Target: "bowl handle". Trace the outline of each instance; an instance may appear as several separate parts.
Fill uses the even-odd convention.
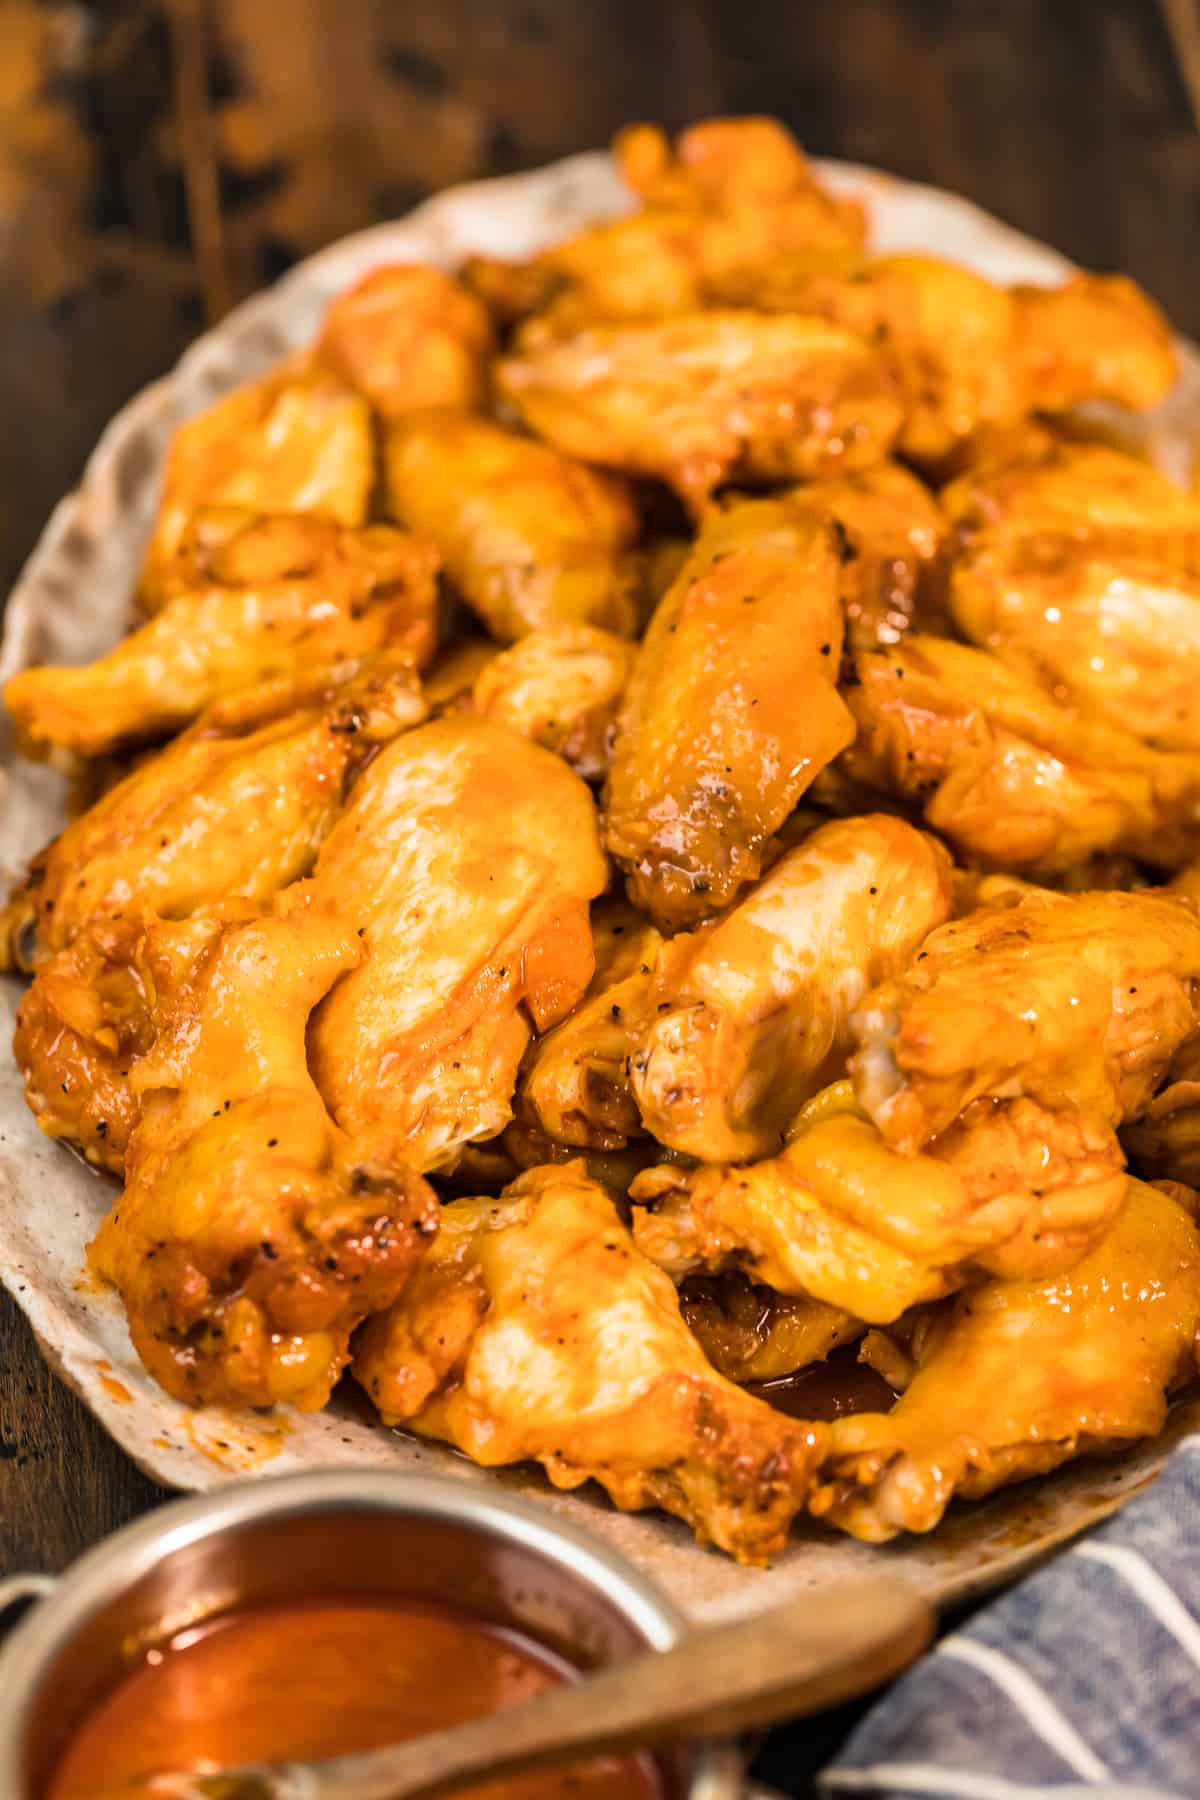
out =
[[[23,1573],[0,1579],[0,1634],[8,1627],[4,1616],[11,1608],[24,1600],[40,1600],[52,1593],[58,1585],[57,1578],[45,1574],[31,1573]]]

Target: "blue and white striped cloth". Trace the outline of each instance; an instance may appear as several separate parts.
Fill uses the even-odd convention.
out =
[[[1200,1434],[1183,1439],[1161,1479],[1114,1517],[979,1613],[912,1669],[864,1719],[820,1781],[829,1800],[1127,1800],[1196,1800],[1200,1795]]]

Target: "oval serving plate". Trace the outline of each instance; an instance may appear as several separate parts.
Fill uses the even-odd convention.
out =
[[[169,1486],[202,1491],[236,1475],[317,1467],[369,1467],[447,1473],[467,1482],[504,1484],[591,1528],[656,1577],[678,1604],[694,1615],[728,1614],[822,1589],[862,1571],[882,1558],[934,1599],[957,1598],[1007,1579],[1129,1497],[1158,1473],[1175,1438],[1200,1423],[1200,1402],[1176,1410],[1165,1436],[1119,1459],[1085,1463],[971,1506],[960,1505],[931,1536],[876,1550],[813,1527],[798,1527],[786,1554],[766,1573],[742,1570],[720,1554],[700,1550],[677,1522],[655,1514],[624,1515],[590,1493],[559,1494],[536,1473],[481,1471],[451,1451],[385,1430],[339,1396],[323,1415],[260,1418],[210,1408],[191,1413],[156,1388],[132,1352],[119,1304],[84,1275],[84,1248],[111,1199],[111,1189],[79,1160],[41,1135],[27,1109],[8,1046],[21,983],[0,978],[0,1278],[28,1316],[47,1359],[139,1466]],[[173,372],[135,398],[103,433],[77,490],[59,504],[10,598],[0,659],[0,680],[32,661],[84,662],[120,636],[154,508],[164,452],[175,425],[312,336],[329,299],[366,270],[386,260],[430,261],[451,269],[471,251],[518,257],[628,204],[606,155],[577,156],[538,172],[448,190],[404,219],[351,237],[301,264],[276,286],[246,302],[193,346]],[[868,199],[875,248],[924,250],[958,259],[996,281],[1056,282],[1072,270],[1065,258],[1002,225],[960,198],[849,165],[824,165],[830,184]],[[62,784],[50,770],[17,763],[6,738],[0,744],[0,873],[9,879],[61,824]],[[1191,480],[1200,427],[1200,356],[1184,345],[1181,384],[1157,415],[1119,426],[1173,473]]]

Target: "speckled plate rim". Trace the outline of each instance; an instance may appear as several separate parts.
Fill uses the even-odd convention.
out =
[[[1088,1462],[952,1513],[931,1536],[875,1550],[803,1525],[784,1556],[766,1573],[741,1570],[724,1557],[699,1549],[680,1525],[659,1515],[620,1515],[595,1493],[558,1494],[534,1471],[483,1471],[446,1449],[386,1431],[340,1395],[326,1413],[309,1417],[236,1415],[212,1407],[191,1414],[153,1386],[132,1351],[119,1305],[84,1276],[84,1246],[110,1201],[112,1191],[73,1155],[42,1137],[24,1105],[18,1072],[6,1047],[0,1051],[0,1279],[29,1318],[47,1361],[141,1468],[168,1486],[202,1491],[236,1475],[344,1465],[445,1472],[469,1482],[502,1482],[597,1532],[652,1574],[688,1613],[713,1617],[816,1592],[882,1561],[938,1601],[960,1598],[1014,1576],[1152,1481],[1177,1438],[1200,1423],[1200,1402],[1177,1410],[1164,1436],[1116,1460]],[[422,259],[453,268],[470,250],[519,257],[627,203],[607,156],[588,153],[529,174],[453,188],[401,220],[350,237],[296,267],[282,282],[247,301],[192,346],[171,374],[136,395],[104,431],[76,489],[57,506],[10,597],[0,655],[0,679],[38,660],[87,661],[117,638],[154,508],[163,453],[175,424],[312,336],[329,297],[379,261]],[[1073,265],[957,197],[848,164],[824,164],[831,185],[867,198],[879,249],[922,249],[956,258],[998,281],[1056,281]],[[18,763],[0,736],[0,873],[9,877],[58,825],[62,786],[52,771]],[[1123,427],[1174,473],[1190,477],[1200,418],[1200,358],[1184,345],[1184,375],[1170,402],[1150,419]],[[20,985],[0,979],[0,1034],[8,1045]]]

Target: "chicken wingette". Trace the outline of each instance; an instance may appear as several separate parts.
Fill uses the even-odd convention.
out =
[[[1103,446],[1059,443],[1005,467],[994,460],[952,482],[942,498],[959,540],[949,588],[949,606],[960,631],[1091,716],[1166,748],[1200,750],[1200,718],[1193,700],[1200,673],[1200,502],[1142,461]]]
[[[451,1165],[463,1144],[497,1135],[509,1121],[518,1065],[534,1026],[542,1030],[565,1015],[587,987],[595,967],[587,905],[607,884],[593,801],[585,783],[554,755],[488,720],[447,717],[414,730],[383,751],[358,781],[348,806],[322,848],[311,884],[296,904],[335,910],[359,929],[367,955],[317,1010],[308,1035],[312,1072],[336,1120],[359,1142],[402,1140],[411,1165],[422,1171]]]
[[[1086,718],[1059,703],[1023,670],[1007,666],[995,655],[945,638],[914,631],[892,648],[860,651],[843,667],[841,691],[859,731],[835,770],[855,783],[855,799],[875,791],[919,808],[925,822],[972,864],[1058,877],[1099,852],[1122,854],[1162,868],[1177,867],[1200,850],[1200,755],[1157,749],[1116,725]]]
[[[682,572],[659,604],[637,656],[619,716],[606,799],[606,847],[626,870],[631,898],[665,930],[694,925],[729,903],[742,885],[759,873],[765,844],[786,819],[811,781],[850,742],[854,727],[836,686],[843,637],[838,558],[831,529],[778,500],[743,501],[708,516]]]
[[[216,926],[176,991],[160,997],[158,1031],[152,1050],[137,1063],[131,1078],[141,1106],[126,1158],[126,1185],[91,1247],[91,1266],[122,1293],[134,1345],[148,1369],[170,1394],[192,1403],[322,1406],[347,1360],[350,1334],[366,1315],[394,1301],[437,1225],[437,1198],[393,1146],[364,1149],[333,1123],[309,1072],[305,1036],[314,1006],[368,955],[350,923],[310,912]]]
[[[316,515],[349,528],[364,524],[376,471],[369,409],[364,399],[329,370],[300,355],[287,361],[257,381],[241,386],[175,430],[167,457],[162,497],[142,573],[139,601],[145,610],[154,612],[177,586],[177,557],[196,514],[203,509],[229,507],[256,514],[292,513]]]
[[[850,1045],[849,1018],[867,991],[906,968],[928,933],[951,917],[951,862],[942,845],[893,816],[875,814],[827,823],[777,861],[763,880],[714,923],[671,940],[659,958],[652,999],[652,1019],[632,1052],[632,1089],[645,1127],[660,1143],[706,1162],[740,1161],[772,1155],[804,1101],[843,1074]]]
[[[906,412],[898,446],[907,456],[936,465],[981,428],[1008,426],[1034,411],[1061,412],[1088,400],[1105,399],[1141,411],[1163,400],[1177,376],[1177,359],[1168,322],[1129,279],[1079,274],[1057,288],[999,287],[962,266],[917,253],[865,258],[853,251],[785,254],[758,268],[735,270],[709,282],[709,295],[719,303],[817,315],[887,349],[898,370]]]
[[[1191,901],[1162,893],[1097,892],[1067,895],[1033,889],[1012,905],[979,910],[932,933],[906,972],[867,995],[851,1024],[859,1048],[850,1064],[858,1098],[889,1143],[910,1153],[944,1130],[978,1097],[1026,1095],[1051,1109],[1080,1109],[1114,1126],[1137,1116],[1156,1090],[1177,1048],[1200,1024],[1200,920]]]
[[[268,679],[297,679],[307,671],[385,648],[418,664],[428,661],[434,645],[436,552],[429,543],[388,527],[346,530],[316,516],[252,519],[218,545],[199,584],[174,594],[151,619],[100,659],[83,667],[37,667],[11,678],[3,697],[20,731],[36,748],[57,747],[88,757],[177,730],[216,702]]]
[[[631,550],[639,525],[630,490],[619,478],[589,468],[549,445],[470,414],[443,411],[414,414],[391,425],[386,441],[386,499],[392,517],[436,543],[449,577],[495,638],[507,643],[539,628],[588,624],[629,635],[637,622],[642,566]]]
[[[575,315],[588,318],[653,317],[696,309],[711,280],[740,267],[752,268],[774,253],[811,246],[857,246],[865,234],[862,209],[856,202],[836,198],[822,187],[792,136],[774,119],[750,117],[712,119],[684,130],[674,147],[658,127],[638,124],[619,133],[613,146],[618,172],[642,205],[629,216],[589,227],[523,265],[476,258],[467,264],[467,277],[504,320],[519,317],[559,295]]]
[[[481,716],[493,718],[561,755],[583,778],[596,782],[609,768],[617,711],[635,661],[636,647],[625,638],[589,625],[566,625],[535,630],[490,660],[476,677],[471,692],[473,710]]]
[[[483,405],[487,392],[487,364],[493,348],[490,318],[480,301],[456,280],[436,268],[414,264],[394,264],[375,269],[333,300],[327,312],[314,355],[362,394],[385,420],[419,409],[437,407],[472,409]]]
[[[463,1199],[444,1207],[438,1239],[397,1305],[369,1322],[357,1340],[353,1370],[386,1421],[449,1442],[485,1467],[537,1460],[557,1487],[574,1488],[594,1478],[623,1510],[658,1506],[686,1520],[702,1541],[710,1541],[748,1563],[761,1563],[783,1547],[791,1520],[804,1503],[813,1465],[825,1446],[825,1427],[799,1424],[747,1395],[714,1371],[684,1323],[672,1282],[636,1251],[609,1191],[587,1179],[580,1162],[527,1171],[497,1199]]]
[[[892,368],[872,345],[816,318],[724,308],[646,324],[601,325],[509,355],[497,365],[497,389],[535,431],[566,454],[631,474],[656,477],[673,486],[695,515],[701,513],[714,490],[731,481],[778,481],[829,476],[868,467],[886,455],[900,427],[902,412]]]
[[[809,1506],[814,1514],[872,1543],[936,1526],[954,1494],[976,1499],[1005,1484],[1053,1469],[1079,1454],[1116,1451],[1162,1430],[1171,1391],[1196,1377],[1196,1332],[1200,1322],[1200,1234],[1179,1196],[1130,1180],[1127,1200],[1110,1231],[1071,1272],[1042,1281],[996,1280],[962,1295],[929,1326],[918,1345],[916,1374],[890,1413],[846,1417],[830,1425],[830,1454]]]
[[[728,1271],[720,1276],[693,1276],[684,1281],[679,1294],[682,1316],[709,1360],[718,1371],[737,1383],[772,1381],[822,1362],[837,1348],[862,1337],[867,1327],[843,1310],[809,1298],[781,1294]]]
[[[1106,1229],[1123,1200],[1126,1180],[1121,1152],[1112,1130],[1080,1113],[1050,1113],[1027,1099],[979,1105],[924,1154],[902,1154],[886,1143],[872,1124],[852,1111],[826,1111],[776,1155],[758,1163],[688,1169],[667,1164],[639,1175],[630,1188],[637,1246],[675,1278],[734,1269],[782,1294],[805,1296],[873,1324],[890,1324],[914,1305],[941,1298],[986,1272],[1041,1275],[1072,1266]]]
[[[110,788],[33,860],[27,878],[0,912],[0,962],[33,969],[68,944],[86,921],[98,914],[121,915],[147,908],[170,920],[229,897],[263,899],[308,872],[356,773],[384,741],[425,718],[426,708],[414,670],[381,656],[255,687],[210,707],[191,728]]]

